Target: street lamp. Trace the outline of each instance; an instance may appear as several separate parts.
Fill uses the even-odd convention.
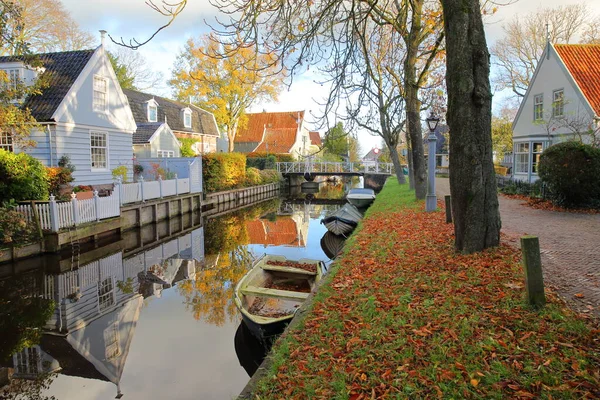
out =
[[[439,118],[437,117],[431,112],[429,116],[426,120],[430,133],[428,137],[428,187],[426,199],[426,211],[428,212],[435,211],[437,207],[437,200],[435,192],[435,178],[436,156],[436,144],[437,138],[435,135],[435,131],[439,122]]]

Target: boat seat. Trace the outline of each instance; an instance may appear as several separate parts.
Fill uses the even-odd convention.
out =
[[[277,297],[291,299],[304,300],[308,297],[310,293],[297,292],[275,289],[258,287],[254,286],[248,286],[240,290],[245,295],[251,295],[260,296]]]
[[[264,264],[261,266],[263,270],[267,271],[280,272],[291,272],[289,268],[290,267],[287,267],[279,266],[273,265]],[[298,268],[293,271],[294,274],[299,274],[310,276],[315,276],[317,272],[312,272],[304,270]]]

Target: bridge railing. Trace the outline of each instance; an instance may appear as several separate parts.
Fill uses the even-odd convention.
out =
[[[280,162],[276,163],[277,169],[281,174],[298,173],[302,174],[307,172],[312,173],[329,173],[333,174],[338,173],[371,173],[394,174],[394,168],[392,163],[387,163],[367,162],[363,163],[345,162],[303,162]]]

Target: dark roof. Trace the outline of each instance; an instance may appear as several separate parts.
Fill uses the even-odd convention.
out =
[[[133,134],[132,140],[134,144],[145,144],[149,143],[149,140],[152,136],[157,130],[158,128],[164,124],[164,122],[154,122],[156,123],[137,124],[137,130]]]
[[[39,54],[37,55],[46,71],[41,75],[46,82],[41,94],[30,96],[23,105],[24,108],[29,108],[34,118],[39,122],[46,122],[51,120],[52,116],[96,50],[80,50],[74,51]],[[23,61],[23,58],[18,56],[5,56],[0,58],[0,63]]]
[[[166,121],[171,129],[178,132],[192,133],[219,136],[219,131],[212,114],[195,106],[168,99],[150,94],[128,89],[123,89],[124,94],[127,96],[131,110],[137,125],[146,124],[148,123],[146,103],[153,98],[158,104],[158,114],[157,121],[162,123]],[[192,112],[192,128],[185,128],[181,111],[188,106]]]
[[[92,363],[78,352],[69,344],[65,338],[52,335],[42,335],[41,342],[42,349],[52,357],[57,360],[60,365],[61,369],[60,373],[63,375],[79,377],[104,381],[110,381],[107,377],[98,371]]]

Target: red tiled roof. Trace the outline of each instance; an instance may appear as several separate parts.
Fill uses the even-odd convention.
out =
[[[283,128],[281,129],[267,129],[265,132],[265,136],[263,142],[253,151],[259,153],[289,153],[296,140],[297,128]]]
[[[278,129],[288,128],[298,130],[298,118],[303,121],[304,115],[304,111],[291,111],[289,112],[272,112],[252,113],[246,114],[248,118],[247,125],[244,129],[240,129],[236,135],[235,142],[243,143],[244,142],[261,142],[265,128]]]
[[[570,44],[558,44],[553,46],[584,95],[591,105],[596,115],[600,115],[600,45],[589,44],[585,45],[581,44],[574,45]]]
[[[250,244],[254,244],[280,246],[289,246],[300,247],[304,246],[303,240],[298,238],[296,222],[289,216],[278,217],[275,221],[261,220],[246,221],[246,228],[248,233]]]
[[[309,132],[311,143],[313,145],[320,146],[322,145],[322,141],[319,132],[314,131],[310,131],[312,132]]]

